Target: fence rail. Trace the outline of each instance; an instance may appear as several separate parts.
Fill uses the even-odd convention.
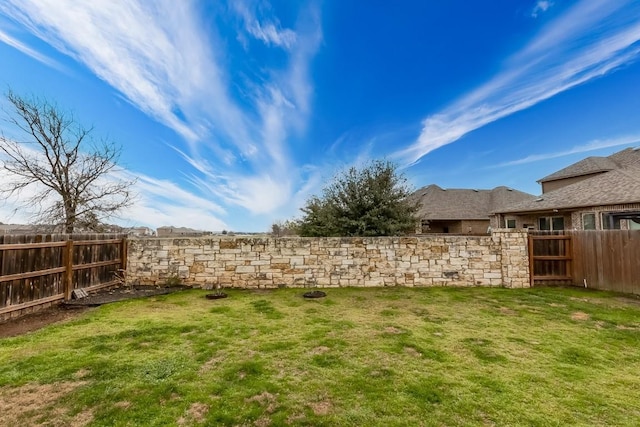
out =
[[[95,290],[117,284],[113,273],[120,269],[126,269],[127,251],[127,242],[124,236],[105,235],[101,234],[89,235],[40,235],[0,236],[0,316],[5,316],[10,313],[70,298],[74,289]]]

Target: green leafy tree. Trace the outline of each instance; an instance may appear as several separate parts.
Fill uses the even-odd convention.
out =
[[[360,169],[352,167],[335,177],[331,183],[324,188],[320,197],[312,196],[301,210],[305,215],[299,220],[298,229],[301,236],[385,236],[406,234],[415,231],[417,220],[418,203],[410,200],[411,189],[404,175],[398,173],[396,166],[392,162],[377,160]]]

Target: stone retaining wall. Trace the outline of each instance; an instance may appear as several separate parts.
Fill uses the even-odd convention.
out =
[[[495,230],[491,236],[454,236],[436,235],[413,237],[339,238],[306,238],[224,237],[131,239],[129,243],[127,277],[129,281],[158,284],[173,276],[181,278],[183,283],[208,288],[217,286],[243,288],[370,286],[502,286],[516,288],[529,287],[529,273],[526,232]]]

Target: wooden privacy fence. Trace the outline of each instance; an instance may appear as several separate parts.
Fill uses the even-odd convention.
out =
[[[70,299],[73,289],[82,289],[89,291],[115,285],[119,282],[113,273],[126,269],[126,237],[119,235],[109,235],[93,234],[91,235],[32,235],[0,236],[0,316],[16,311],[50,303],[55,301]]]
[[[603,290],[640,294],[640,230],[605,230],[601,231],[567,231],[542,234],[538,232],[529,235],[530,268],[532,285],[548,283],[559,283]]]

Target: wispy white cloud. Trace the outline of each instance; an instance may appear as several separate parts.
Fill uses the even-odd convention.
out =
[[[291,181],[281,181],[283,175],[276,172],[272,174],[267,173],[253,176],[234,176],[233,178],[221,176],[215,177],[209,175],[205,178],[193,177],[192,182],[199,187],[204,188],[218,199],[226,203],[240,206],[254,214],[264,214],[274,211],[291,199]],[[218,185],[221,181],[226,185]]]
[[[295,32],[290,29],[282,28],[279,20],[273,17],[260,20],[251,10],[257,10],[260,6],[255,2],[249,2],[241,0],[236,0],[232,2],[232,8],[240,17],[244,24],[243,29],[252,36],[268,45],[278,46],[289,49],[295,42],[297,37]]]
[[[247,174],[245,170],[226,170],[222,172],[211,167],[210,163],[191,153],[184,155],[188,162],[197,167],[202,175],[192,177],[193,182],[215,195],[226,203],[240,206],[255,214],[274,212],[292,200],[304,174],[292,161],[290,153],[292,137],[305,131],[310,115],[310,106],[313,93],[309,65],[319,47],[322,37],[319,13],[316,7],[312,4],[303,10],[290,40],[286,45],[287,59],[284,67],[271,69],[262,84],[253,86],[249,94],[255,108],[256,117],[254,121],[252,149],[245,152],[243,159],[251,165],[254,174]],[[244,19],[249,22],[278,22],[275,18],[267,15],[258,17],[245,3],[238,1],[235,8],[242,10]]]
[[[286,203],[293,195],[294,182],[301,174],[290,157],[291,136],[304,131],[309,118],[313,90],[308,65],[318,49],[322,36],[318,11],[313,2],[299,6],[301,18],[294,29],[283,28],[265,1],[259,9],[254,4],[239,0],[232,3],[232,9],[243,21],[243,30],[250,36],[263,42],[263,48],[283,50],[287,60],[271,67],[267,64],[244,81],[235,78],[236,70],[229,68],[230,47],[211,23],[203,23],[199,3],[186,1],[102,0],[80,2],[69,0],[8,0],[0,4],[0,12],[29,30],[39,38],[83,64],[100,78],[119,91],[127,101],[156,120],[173,129],[185,139],[187,145],[173,144],[194,170],[185,172],[192,182],[198,181],[203,194],[210,188],[210,196],[225,195],[219,202],[239,205],[256,212],[268,212]]]
[[[175,2],[163,0],[151,3],[142,1],[100,0],[79,3],[71,0],[9,0],[0,5],[0,11],[30,29],[33,34],[82,63],[102,79],[121,92],[136,107],[175,130],[190,141],[201,137],[195,113],[207,99],[215,99],[213,106],[215,115],[220,117],[219,123],[240,124],[236,106],[231,102],[222,81],[222,74],[214,60],[208,34],[204,30],[192,2]]]
[[[226,212],[221,206],[210,199],[186,190],[174,181],[154,178],[136,173],[137,181],[132,190],[137,194],[137,200],[131,207],[123,211],[120,215],[120,220],[127,225],[143,224],[154,228],[165,225],[177,225],[206,230],[221,230],[229,227],[221,217]]]
[[[544,27],[535,38],[506,62],[502,71],[486,83],[451,104],[442,111],[427,117],[424,121],[421,133],[417,140],[407,148],[395,153],[395,157],[406,163],[412,164],[431,151],[456,141],[468,133],[495,121],[532,106],[555,95],[608,73],[615,69],[638,59],[640,50],[640,7],[632,1],[582,0],[564,14]],[[589,34],[599,34],[595,38]]]
[[[64,72],[64,68],[56,61],[43,54],[42,54],[16,39],[12,37],[5,32],[0,28],[0,42],[4,43],[18,50],[36,60],[46,65]]]
[[[558,151],[553,153],[537,154],[530,155],[523,158],[510,161],[491,166],[491,168],[494,168],[520,165],[557,158],[575,154],[578,154],[617,146],[640,144],[640,135],[629,135],[611,139],[596,139],[582,145],[576,146],[567,150]]]
[[[552,1],[546,0],[538,0],[535,5],[531,13],[531,17],[537,18],[540,14],[545,12],[549,9],[554,5]]]

